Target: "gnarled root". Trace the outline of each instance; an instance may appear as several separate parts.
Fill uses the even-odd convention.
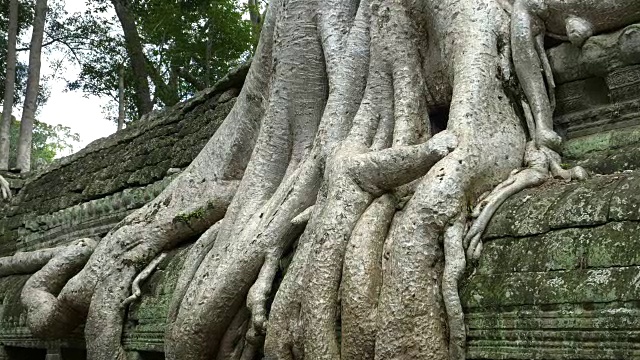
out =
[[[464,315],[458,291],[458,284],[464,272],[466,264],[463,243],[463,238],[465,227],[465,221],[464,216],[458,216],[446,230],[444,234],[444,250],[445,264],[442,279],[442,294],[448,319],[447,323],[449,330],[449,360],[465,360],[466,331],[464,321]]]
[[[22,291],[21,300],[28,312],[27,322],[30,329],[33,334],[40,337],[50,337],[59,336],[60,332],[73,327],[79,323],[78,318],[82,318],[73,307],[69,307],[66,303],[59,301],[56,296],[68,279],[77,273],[88,260],[96,246],[96,242],[91,239],[82,239],[73,244],[66,247],[57,254],[39,271],[29,278]]]
[[[568,181],[573,180],[585,180],[588,176],[587,172],[581,167],[577,167],[567,170],[563,169],[560,164],[560,156],[552,150],[543,146],[539,147],[532,141],[527,144],[525,155],[525,164],[526,168],[512,172],[508,179],[500,184],[485,198],[477,205],[472,214],[474,221],[464,239],[464,245],[467,250],[467,258],[472,261],[478,260],[481,254],[482,248],[481,238],[492,217],[501,205],[510,197],[527,188],[539,186],[552,176],[561,178]]]
[[[27,252],[18,252],[11,256],[0,258],[0,277],[18,274],[31,274],[39,270],[49,262],[54,257],[64,251],[65,247],[54,247],[56,248],[51,248]]]
[[[166,258],[167,254],[168,253],[164,252],[157,257],[149,263],[145,269],[137,275],[132,284],[132,295],[125,299],[122,303],[123,308],[134,302],[138,300],[142,293],[140,288],[140,284],[146,280],[155,270],[158,265]]]

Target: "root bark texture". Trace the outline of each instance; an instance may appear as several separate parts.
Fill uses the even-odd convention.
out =
[[[57,247],[55,248],[44,249],[28,252],[19,252],[11,256],[0,258],[0,277],[2,277],[17,274],[31,274],[41,269],[45,265],[54,257],[63,251],[64,247]]]
[[[4,178],[4,177],[0,176],[0,195],[3,200],[7,200],[11,199],[12,195],[9,182]]]
[[[75,275],[85,264],[96,247],[96,242],[91,239],[83,239],[62,249],[43,267],[30,278],[23,288],[21,295],[21,301],[27,310],[27,324],[33,334],[37,336],[48,338],[56,337],[77,325],[77,319],[78,315],[73,308],[65,307],[63,303],[56,301],[56,296],[68,279]]]

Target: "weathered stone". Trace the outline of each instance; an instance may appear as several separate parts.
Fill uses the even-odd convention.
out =
[[[539,272],[610,267],[640,266],[640,253],[627,250],[640,248],[640,239],[637,235],[640,231],[640,223],[632,222],[611,222],[597,227],[571,228],[548,232],[543,235],[519,238],[505,238],[497,239],[487,242],[485,246],[483,256],[477,269],[477,274],[488,274],[530,272]]]
[[[576,304],[596,302],[634,301],[640,298],[639,266],[592,269],[580,269],[560,271],[540,272],[528,272],[504,274],[478,274],[471,279],[470,284],[461,294],[464,303],[467,308],[482,308],[571,303]]]
[[[564,196],[546,213],[548,223],[551,228],[564,228],[577,226],[594,225],[602,224],[606,223],[608,215],[610,199],[620,180],[618,176],[610,176],[606,177],[597,177],[578,186]]]
[[[611,199],[611,203],[609,213],[609,219],[615,221],[633,220],[640,221],[640,178],[636,175],[632,176],[629,176],[622,179]]]

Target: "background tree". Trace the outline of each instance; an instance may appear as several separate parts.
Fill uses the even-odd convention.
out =
[[[31,169],[36,170],[41,168],[52,162],[55,158],[74,149],[72,145],[80,140],[78,133],[73,133],[71,129],[62,125],[56,125],[54,126],[35,120],[34,125],[31,155]],[[11,144],[10,151],[10,165],[15,165],[17,157],[17,147],[20,130],[20,122],[12,118],[10,133]]]
[[[16,167],[23,172],[27,172],[30,170],[31,162],[30,158],[32,145],[33,129],[37,107],[37,102],[40,89],[41,52],[43,40],[47,9],[47,0],[36,0],[35,7],[33,29],[29,52],[29,63],[27,85],[22,117],[17,156]]]
[[[142,43],[133,14],[129,8],[129,1],[125,0],[111,0],[122,28],[124,34],[125,44],[128,55],[129,63],[134,76],[134,83],[138,113],[139,117],[149,112],[153,109],[153,105],[150,93],[146,60]]]
[[[125,81],[124,83],[125,70],[124,65],[121,65],[119,71],[118,94],[118,111],[117,128],[118,132],[124,128],[125,116]]]
[[[248,58],[254,41],[254,34],[250,21],[241,18],[247,7],[240,7],[235,1],[229,0],[211,2],[207,1],[167,2],[156,0],[134,0],[126,4],[126,9],[135,21],[136,29],[144,57],[152,95],[152,103],[158,106],[170,106],[213,84],[233,67]],[[106,15],[111,3],[93,2],[84,14],[78,14],[76,24],[69,23],[68,31],[72,32],[75,26],[93,30],[85,35],[92,50],[81,53],[81,72],[77,79],[69,79],[69,90],[81,89],[88,94],[109,97],[112,101],[106,111],[112,114],[118,113],[119,69],[123,62],[129,64],[125,68],[126,121],[137,119],[139,115],[135,83],[138,77],[134,72],[127,57],[123,56],[129,54],[125,38],[121,33],[122,26],[117,18],[103,23],[96,18],[96,14]]]
[[[13,104],[22,102],[26,85],[27,71],[27,65],[16,60],[16,52],[26,50],[22,48],[16,49],[18,39],[33,22],[33,4],[12,0],[7,1],[0,1],[0,66],[7,71],[0,73],[0,79],[4,85],[0,90],[3,100],[3,110],[2,125],[0,125],[0,169],[7,169],[9,158],[9,130],[12,116]],[[46,91],[38,99],[41,103],[46,97]]]
[[[8,170],[9,165],[10,129],[11,125],[16,75],[16,66],[17,60],[16,49],[18,29],[19,4],[17,0],[10,0],[9,11],[9,15],[6,58],[6,70],[2,118],[0,126],[0,170]]]

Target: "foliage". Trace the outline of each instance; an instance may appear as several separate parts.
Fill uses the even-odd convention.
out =
[[[214,83],[232,68],[248,57],[255,41],[255,32],[250,22],[241,17],[246,9],[238,6],[235,0],[206,1],[202,0],[173,1],[155,0],[134,0],[129,3],[129,8],[136,20],[147,60],[147,65],[152,84],[154,103],[159,106],[169,106],[188,97]],[[73,14],[65,23],[67,33],[79,32],[87,42],[88,48],[77,52],[77,60],[81,68],[80,74],[75,79],[68,79],[68,90],[82,90],[86,94],[109,98],[111,102],[103,109],[116,121],[118,98],[118,79],[120,67],[125,66],[125,104],[127,121],[135,120],[137,112],[134,100],[133,75],[128,63],[124,42],[119,23],[111,11],[111,4],[105,0],[91,2],[83,14]]]
[[[35,170],[44,166],[52,162],[57,155],[73,149],[73,143],[80,141],[78,133],[72,133],[70,128],[62,125],[50,125],[36,120],[34,124],[32,149],[31,158],[31,169]],[[10,163],[12,166],[16,163],[17,146],[20,128],[20,122],[13,118],[10,133],[11,144],[10,151]]]

